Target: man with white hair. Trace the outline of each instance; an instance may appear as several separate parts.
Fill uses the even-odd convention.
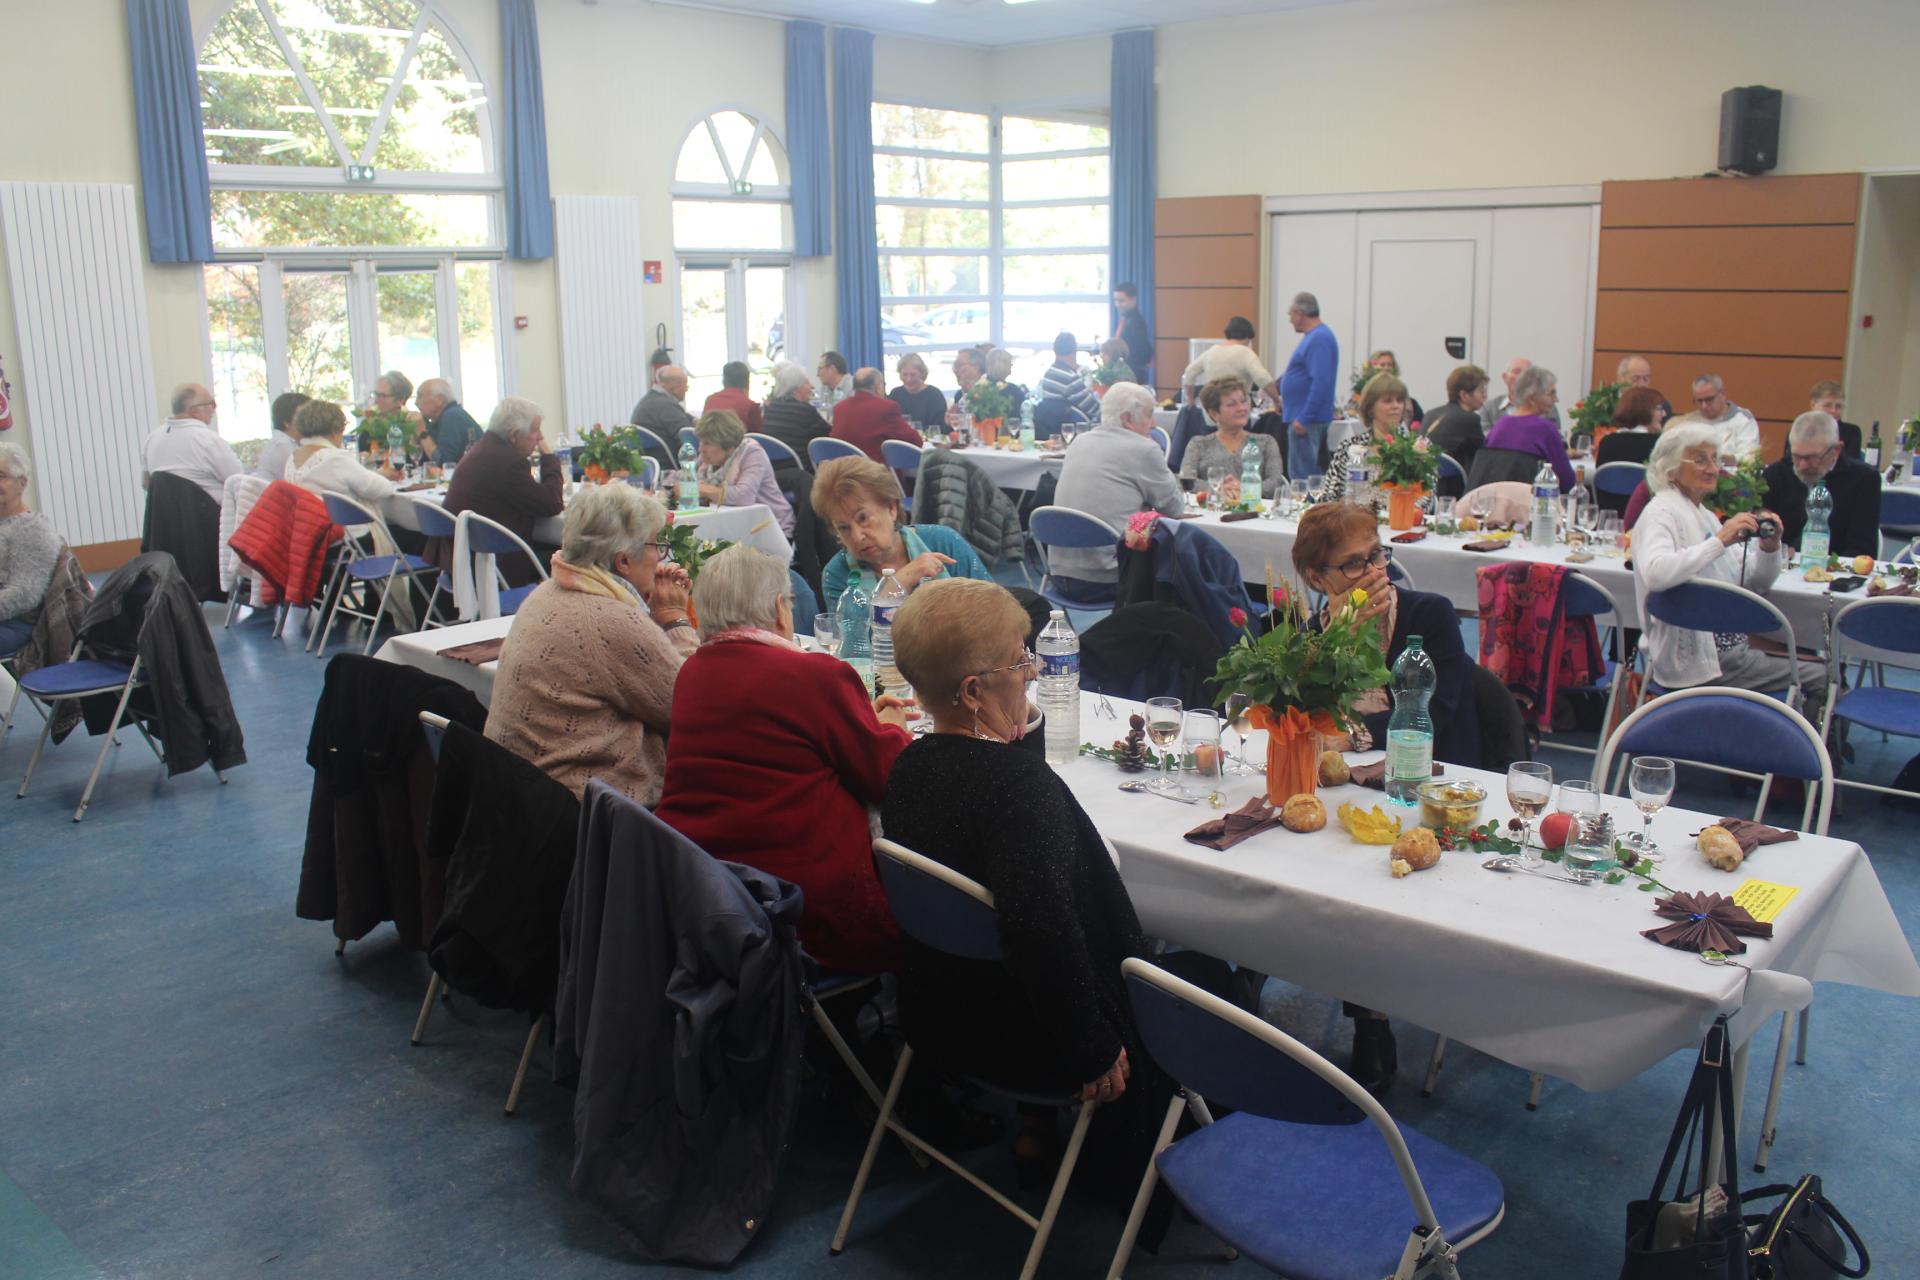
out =
[[[468,450],[481,439],[482,429],[469,412],[454,398],[451,386],[445,379],[436,377],[421,383],[415,395],[421,422],[415,442],[427,457],[442,465],[456,465]]]
[[[1650,361],[1644,355],[1631,354],[1621,359],[1617,366],[1615,381],[1633,387],[1649,387],[1652,381],[1652,369]]]
[[[1133,514],[1147,509],[1171,516],[1184,511],[1183,493],[1160,448],[1151,438],[1154,402],[1150,391],[1136,383],[1122,382],[1110,387],[1100,403],[1100,424],[1076,437],[1061,468],[1054,503],[1093,515],[1123,530]],[[1118,580],[1117,552],[1113,547],[1082,549],[1061,547],[1049,550],[1047,557],[1055,587],[1063,594],[1096,603],[1112,601]]]
[[[530,545],[544,566],[555,547],[534,544],[533,527],[538,520],[560,514],[564,508],[563,477],[558,457],[542,433],[543,410],[528,399],[510,396],[500,401],[480,442],[467,452],[449,487],[443,509],[451,516],[469,510],[505,526]],[[510,586],[523,586],[538,580],[534,565],[518,554],[498,560]],[[435,539],[430,541],[426,557],[444,570],[452,571],[451,539]],[[528,455],[537,454],[541,477],[536,482],[529,473]]]
[[[681,366],[669,364],[660,368],[651,387],[636,405],[631,416],[631,422],[654,432],[672,449],[678,449],[679,430],[694,426],[694,418],[684,406],[689,384],[688,372]]]
[[[1484,430],[1489,433],[1502,417],[1518,412],[1525,412],[1513,405],[1513,392],[1517,380],[1533,363],[1529,358],[1517,356],[1511,360],[1501,375],[1506,391],[1489,398],[1483,405],[1480,412]],[[1556,404],[1549,407],[1542,415],[1550,418],[1564,432],[1559,409]]]
[[[245,470],[233,448],[213,428],[217,405],[214,397],[202,384],[186,383],[175,387],[170,398],[170,417],[147,437],[143,445],[142,486],[148,488],[153,472],[172,472],[202,488],[218,504],[222,500],[224,480]]]
[[[1829,516],[1830,552],[1844,556],[1879,555],[1880,539],[1881,476],[1873,466],[1844,454],[1837,422],[1826,412],[1810,411],[1797,416],[1788,433],[1788,457],[1770,464],[1765,471],[1765,506],[1779,515],[1784,543],[1799,548],[1806,520],[1806,501],[1814,486],[1824,484],[1832,500]]]
[[[1732,403],[1726,394],[1722,378],[1718,374],[1708,373],[1695,378],[1692,387],[1695,410],[1667,425],[1698,423],[1714,426],[1721,432],[1721,456],[1723,460],[1744,459],[1760,449],[1761,442],[1758,424],[1752,414]]]
[[[762,410],[762,432],[786,444],[797,455],[803,469],[812,470],[807,449],[810,441],[830,433],[830,424],[813,406],[814,387],[808,372],[799,363],[784,361],[774,365],[772,389]]]

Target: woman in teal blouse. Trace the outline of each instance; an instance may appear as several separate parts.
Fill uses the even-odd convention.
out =
[[[822,569],[822,608],[833,609],[853,577],[863,580],[869,593],[885,569],[894,569],[897,580],[909,591],[924,581],[949,576],[991,581],[991,575],[979,556],[958,532],[941,525],[904,525],[901,521],[899,485],[891,469],[862,456],[832,459],[818,469],[812,491],[812,508],[829,523],[843,549]]]

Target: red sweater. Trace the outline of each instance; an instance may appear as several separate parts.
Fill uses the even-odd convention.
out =
[[[702,412],[732,411],[739,417],[746,431],[756,433],[762,430],[763,419],[761,406],[752,400],[743,388],[724,388],[708,396],[704,404]]]
[[[899,936],[872,863],[868,806],[878,806],[895,759],[911,740],[905,731],[878,723],[854,669],[834,658],[739,639],[707,641],[683,665],[675,685],[663,794],[655,813],[716,858],[748,864],[799,885],[806,898],[798,935],[806,950],[826,968],[854,972],[888,971],[896,967]]]
[[[921,447],[923,440],[908,424],[898,404],[889,398],[861,390],[834,407],[832,436],[860,447],[873,461],[884,462],[881,445],[887,439],[899,440]]]

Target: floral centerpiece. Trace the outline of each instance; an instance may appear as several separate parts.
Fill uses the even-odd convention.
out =
[[[1703,504],[1718,515],[1723,521],[1739,513],[1758,510],[1763,506],[1766,485],[1764,479],[1764,459],[1758,451],[1741,460],[1732,470],[1723,468],[1715,489]]]
[[[1438,467],[1438,456],[1431,450],[1429,440],[1423,435],[1401,430],[1385,441],[1377,443],[1372,450],[1374,473],[1389,496],[1389,526],[1396,531],[1410,529],[1415,522],[1416,504],[1434,485]]]
[[[991,445],[1011,410],[1012,401],[1004,383],[991,381],[983,377],[977,381],[968,393],[968,407],[981,434],[981,443]]]
[[[1911,454],[1920,450],[1920,414],[1917,414],[1902,424],[1897,434],[1901,452]]]
[[[1612,428],[1613,416],[1621,396],[1629,384],[1622,381],[1595,386],[1587,395],[1572,406],[1573,434],[1587,434],[1597,444]]]
[[[594,484],[603,484],[616,475],[638,471],[643,465],[637,438],[624,428],[610,432],[597,422],[593,427],[582,431],[580,445],[575,448],[574,459],[579,463],[586,478]]]
[[[1382,371],[1369,363],[1355,366],[1351,373],[1350,384],[1352,397],[1356,400],[1361,396],[1367,383],[1371,380],[1374,375]]]
[[[1138,375],[1126,361],[1116,359],[1103,362],[1092,371],[1088,379],[1090,385],[1097,395],[1103,395],[1106,389],[1121,382],[1137,382]]]
[[[1268,732],[1268,792],[1273,804],[1282,806],[1291,795],[1315,792],[1322,736],[1351,731],[1355,725],[1354,704],[1366,692],[1386,686],[1392,677],[1385,665],[1382,639],[1376,621],[1359,617],[1368,593],[1357,587],[1337,601],[1324,625],[1315,630],[1300,590],[1276,586],[1269,569],[1270,630],[1256,637],[1249,628],[1219,662],[1212,680],[1223,702],[1230,694],[1243,693],[1250,700],[1252,724]]]
[[[668,524],[663,532],[663,540],[667,543],[672,560],[685,570],[690,580],[696,579],[706,560],[733,545],[730,540],[702,540],[694,526],[675,523],[674,513],[668,512]]]
[[[412,440],[414,423],[406,412],[399,410],[385,412],[356,407],[355,412],[358,420],[354,433],[362,449],[384,449],[389,445],[392,430],[397,426],[401,432],[403,440]]]

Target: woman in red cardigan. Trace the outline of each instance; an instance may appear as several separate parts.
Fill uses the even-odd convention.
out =
[[[682,666],[674,690],[664,787],[656,814],[717,858],[748,864],[799,885],[806,896],[799,941],[826,969],[853,972],[892,971],[900,939],[872,863],[869,807],[878,806],[895,759],[908,744],[905,703],[887,696],[871,704],[854,669],[830,656],[802,651],[793,641],[792,600],[785,568],[764,553],[736,544],[704,563],[693,594],[703,644]]]

